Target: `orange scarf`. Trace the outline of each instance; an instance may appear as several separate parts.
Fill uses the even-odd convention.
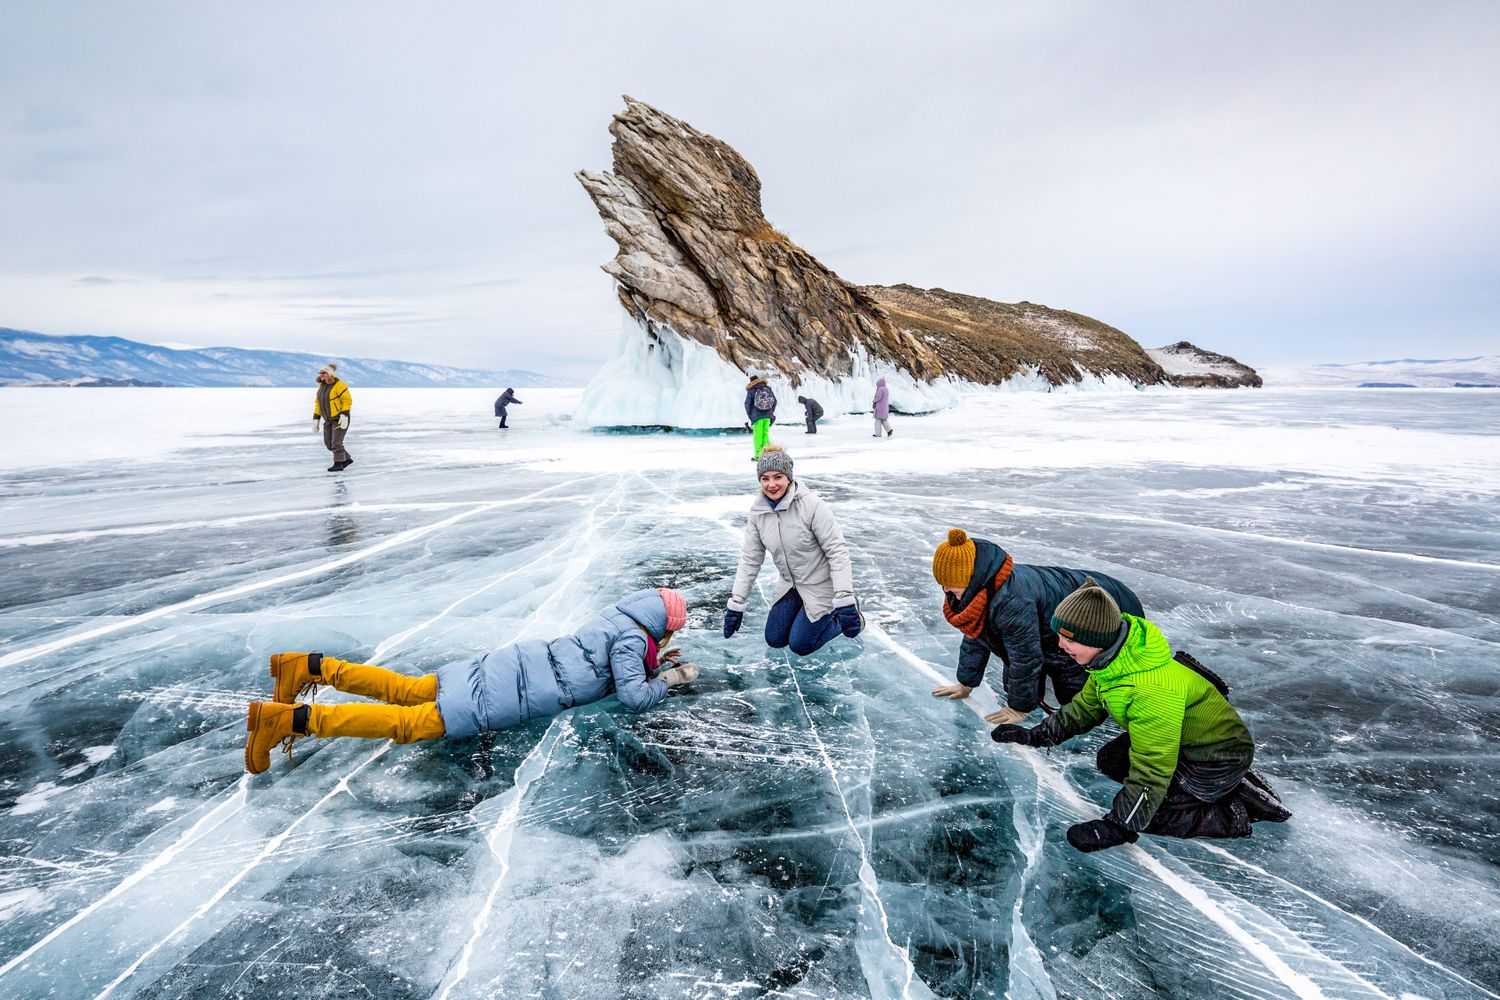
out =
[[[945,599],[943,609],[946,620],[970,639],[978,639],[985,628],[987,604],[990,598],[1008,579],[1013,569],[1013,558],[1008,554],[991,584],[983,588],[960,610],[954,612],[949,601]]]

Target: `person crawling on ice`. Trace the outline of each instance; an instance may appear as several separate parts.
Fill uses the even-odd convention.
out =
[[[1093,729],[1110,716],[1126,731],[1097,750],[1097,769],[1122,785],[1106,817],[1070,826],[1066,838],[1076,850],[1091,852],[1137,841],[1140,832],[1184,838],[1228,838],[1249,836],[1253,820],[1280,822],[1291,817],[1266,780],[1251,769],[1255,749],[1249,730],[1225,697],[1228,687],[1215,675],[1185,653],[1176,658],[1157,626],[1141,617],[1122,613],[1114,597],[1091,578],[1060,603],[1050,622],[1063,649],[1089,672],[1086,684],[1074,699],[1036,727],[1001,724],[992,731],[994,741],[1046,748]]]
[[[252,775],[269,769],[271,748],[307,736],[385,739],[400,743],[471,736],[598,701],[614,693],[627,710],[639,713],[662,703],[671,688],[691,683],[698,675],[698,667],[680,660],[679,650],[665,647],[686,622],[685,598],[678,590],[659,589],[634,592],[585,623],[575,634],[550,641],[528,639],[471,659],[452,662],[421,678],[313,653],[281,653],[270,658],[275,700],[249,704],[245,765]],[[382,703],[300,704],[297,697],[321,684]]]
[[[728,639],[740,628],[755,580],[768,552],[781,577],[765,626],[765,641],[771,648],[788,648],[801,657],[813,653],[841,632],[847,637],[858,636],[864,625],[853,590],[851,559],[846,542],[828,504],[793,477],[793,460],[782,448],[771,443],[762,450],[757,466],[761,490],[752,504],[745,528],[738,570],[725,614],[723,634]]]
[[[999,655],[1004,665],[1002,677],[1006,706],[984,717],[990,723],[1018,723],[1043,703],[1044,685],[1049,677],[1059,704],[1066,704],[1083,688],[1088,674],[1059,648],[1058,637],[1049,625],[1056,607],[1091,574],[1082,570],[1062,567],[1015,564],[1009,554],[990,541],[972,538],[956,527],[936,550],[932,565],[933,575],[945,593],[944,618],[965,635],[959,647],[958,683],[935,688],[933,696],[965,699],[982,681],[991,654]],[[1128,613],[1144,614],[1139,599],[1126,585],[1101,573],[1092,574]]]

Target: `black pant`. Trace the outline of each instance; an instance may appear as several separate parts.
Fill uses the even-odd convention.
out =
[[[1182,838],[1206,837],[1219,838],[1246,836],[1250,833],[1250,818],[1243,804],[1238,801],[1237,792],[1253,761],[1253,750],[1220,761],[1204,762],[1180,758],[1163,801],[1144,832]],[[1130,737],[1126,732],[1103,745],[1096,755],[1097,770],[1111,779],[1123,783],[1130,769]]]
[[[806,433],[811,434],[817,434],[816,427],[817,418],[808,415],[805,419],[807,429]]]
[[[497,407],[494,415],[499,418],[499,428],[507,428],[507,409],[504,407]]]

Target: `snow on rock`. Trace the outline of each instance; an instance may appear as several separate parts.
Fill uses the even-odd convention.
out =
[[[1262,387],[1262,380],[1255,370],[1231,357],[1202,349],[1186,341],[1182,341],[1160,348],[1148,349],[1147,353],[1167,374],[1172,384],[1181,387],[1218,387],[1223,388]]]

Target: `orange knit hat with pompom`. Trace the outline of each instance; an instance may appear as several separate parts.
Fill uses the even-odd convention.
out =
[[[946,588],[966,588],[972,576],[976,559],[976,546],[962,529],[954,528],[949,531],[947,541],[938,546],[933,558],[932,569],[934,577],[940,585]]]

